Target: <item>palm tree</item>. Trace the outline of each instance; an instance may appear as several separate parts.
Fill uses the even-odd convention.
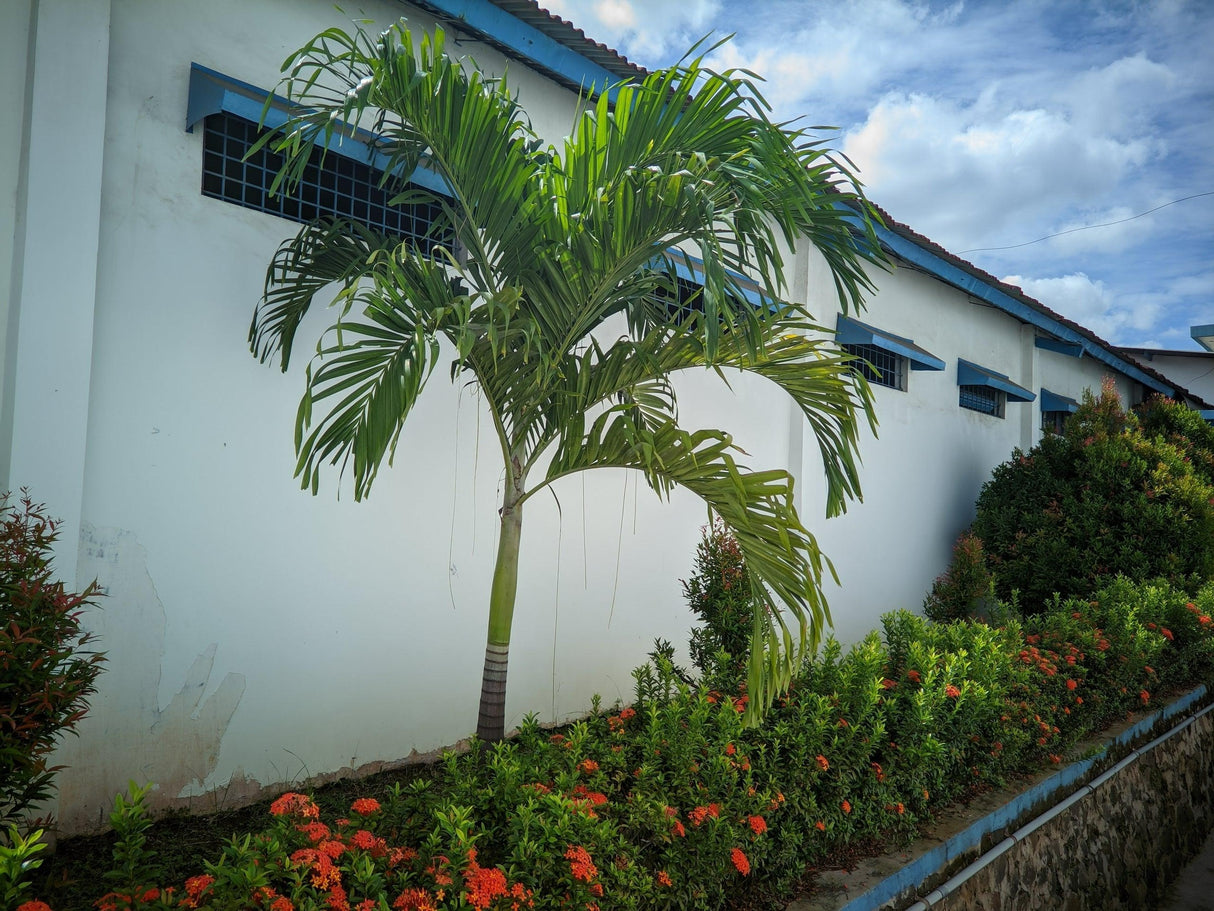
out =
[[[439,359],[452,356],[452,377],[474,382],[500,442],[504,481],[477,734],[487,741],[503,737],[507,665],[525,504],[540,491],[573,473],[604,467],[636,469],[660,496],[679,485],[699,496],[734,531],[747,561],[757,603],[749,687],[752,706],[763,707],[790,678],[801,651],[814,648],[829,615],[819,587],[827,561],[795,512],[792,475],[782,470],[752,471],[739,465],[727,432],[679,427],[673,373],[694,368],[749,370],[791,394],[815,432],[823,459],[831,515],[859,493],[856,468],[857,412],[873,417],[868,390],[833,343],[806,336],[821,331],[804,306],[783,300],[782,251],[807,238],[827,261],[845,311],[870,288],[862,265],[882,261],[868,221],[871,212],[851,173],[803,133],[771,122],[767,105],[744,73],[710,71],[699,57],[584,101],[569,138],[557,147],[539,142],[506,82],[445,55],[442,31],[415,40],[403,21],[381,34],[326,30],[286,60],[280,90],[300,106],[286,125],[264,140],[285,158],[274,189],[290,191],[316,145],[357,124],[371,127],[390,163],[384,178],[402,202],[428,201],[442,210],[433,244],[405,241],[332,217],[305,226],[275,254],[249,333],[251,350],[263,362],[278,357],[286,371],[298,325],[319,291],[336,281],[341,314],[309,365],[296,427],[297,475],[315,494],[323,464],[352,467],[355,499],[365,497]],[[702,287],[692,290],[676,276],[684,250],[701,260]],[[419,163],[443,180],[447,193],[432,193],[407,181]],[[758,282],[760,305],[747,300],[741,274]]]

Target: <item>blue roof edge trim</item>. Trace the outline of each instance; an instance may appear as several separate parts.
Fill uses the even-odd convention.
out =
[[[1149,375],[1133,364],[1115,355],[1078,332],[967,272],[891,229],[873,220],[872,226],[878,240],[897,256],[921,268],[945,282],[1031,325],[1055,336],[1061,341],[1079,346],[1084,353],[1151,389],[1175,398],[1176,389]],[[837,202],[836,207],[851,211],[845,216],[857,226],[864,224],[861,216],[843,202]]]
[[[550,72],[582,88],[592,97],[605,91],[613,102],[617,88],[624,80],[486,0],[420,0],[417,4],[422,9],[440,14],[459,21],[471,32],[482,35],[514,51],[524,62]]]
[[[1074,413],[1079,407],[1077,400],[1049,391],[1043,387],[1040,390],[1040,404],[1042,412],[1061,412]]]
[[[1204,420],[1208,423],[1214,424],[1214,409],[1207,410],[1201,410],[1199,413],[1203,420]]]
[[[1005,393],[1009,401],[1030,402],[1036,400],[1036,394],[1014,382],[1006,375],[963,359],[958,359],[957,381],[959,386],[963,385],[984,386],[996,389]]]
[[[677,277],[703,286],[703,260],[677,248],[672,248],[665,253],[674,264]],[[757,282],[740,273],[727,269],[727,273],[735,282],[738,289],[746,300],[755,307],[768,303]]]
[[[279,95],[193,62],[190,72],[185,132],[192,132],[195,126],[208,115],[223,112],[275,129],[281,127],[300,106]],[[373,149],[375,133],[342,124],[327,141],[322,136],[319,143],[331,152],[383,171],[390,166],[389,158]],[[408,179],[434,192],[450,196],[450,191],[443,179],[420,165]],[[270,99],[270,107],[266,108],[266,99]]]
[[[910,339],[881,330],[839,313],[836,322],[836,339],[840,344],[861,345],[871,345],[908,359],[913,370],[943,371],[946,365],[944,361],[917,345]]]

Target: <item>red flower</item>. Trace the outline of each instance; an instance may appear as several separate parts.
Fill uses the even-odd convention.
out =
[[[762,835],[767,829],[767,824],[764,818],[758,815],[751,815],[748,819],[748,824],[755,835]]]
[[[895,688],[897,685],[896,681],[889,678],[884,678],[882,681],[882,687],[887,690]]]
[[[463,873],[466,889],[466,898],[473,908],[487,909],[495,897],[506,895],[508,890],[505,874],[498,868],[482,868],[472,859],[468,869]]]
[[[1160,632],[1164,637],[1170,641],[1174,641],[1174,636],[1170,629],[1164,628],[1160,628]]]
[[[946,686],[945,691],[946,697],[951,698],[958,698],[960,695],[960,690],[955,686],[950,684]]]
[[[579,763],[578,768],[587,774],[592,774],[599,770],[599,765],[594,759],[585,759]]]
[[[818,765],[823,772],[830,769],[830,763],[824,755],[818,754],[816,758]]]
[[[430,895],[426,890],[418,888],[410,888],[401,893],[391,906],[398,911],[438,911]]]
[[[378,801],[372,798],[359,798],[354,801],[351,807],[352,812],[362,816],[367,816],[375,813],[379,811],[381,807]]]
[[[815,828],[820,831],[825,831],[826,826],[823,821],[820,820],[815,823]]]
[[[1073,679],[1067,679],[1066,684],[1068,690],[1075,690],[1078,686],[1077,682]]]
[[[304,795],[292,792],[286,792],[273,802],[270,808],[270,813],[275,816],[290,815],[298,815],[311,819],[317,819],[320,814],[319,809],[310,798]]]
[[[677,837],[685,837],[686,833],[685,828],[680,821],[676,820],[672,829],[672,830]]]
[[[719,818],[720,812],[720,805],[717,803],[710,803],[708,806],[708,812],[711,817],[715,818]]]
[[[32,900],[24,903],[17,907],[16,911],[52,911],[49,905],[39,900]]]
[[[689,812],[689,818],[694,826],[701,826],[709,814],[709,808],[702,806],[698,806]]]
[[[660,885],[668,887],[672,886],[672,881],[668,874],[664,869],[657,872],[657,880]]]
[[[635,709],[631,707],[626,707],[620,711],[619,716],[621,719],[627,721],[636,715]]]
[[[727,744],[725,748],[725,754],[728,756],[732,756],[736,754],[736,747],[732,742]]]
[[[921,683],[921,674],[916,670],[912,669],[907,671],[907,676],[912,682],[917,683]]]
[[[1139,697],[1144,704],[1148,703],[1150,699],[1150,694],[1147,690],[1142,690],[1139,695]]]
[[[842,800],[841,808],[844,814],[850,814],[852,807],[848,800]]]
[[[290,899],[285,896],[280,896],[271,903],[271,911],[294,911],[294,906]]]
[[[584,847],[571,845],[565,853],[564,857],[570,861],[571,872],[574,878],[589,882],[598,875],[598,871],[589,853]]]
[[[731,849],[731,860],[738,872],[745,876],[749,874],[750,870],[750,864],[746,854],[739,848],[735,847]]]

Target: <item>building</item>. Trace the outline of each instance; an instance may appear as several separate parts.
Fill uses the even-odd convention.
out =
[[[302,493],[293,479],[292,433],[303,365],[284,377],[249,358],[244,339],[268,261],[295,224],[273,213],[254,172],[239,166],[248,132],[286,54],[334,23],[333,6],[319,0],[155,4],[131,0],[14,0],[0,14],[0,104],[11,129],[0,140],[0,283],[6,295],[0,406],[0,474],[8,488],[25,486],[63,520],[56,565],[60,576],[83,585],[97,577],[109,597],[90,619],[110,657],[91,715],[62,749],[58,816],[66,832],[96,826],[128,779],[156,781],[158,805],[228,806],[289,782],[360,770],[453,744],[472,729],[492,560],[498,468],[478,451],[478,409],[474,398],[437,380],[406,428],[396,462],[368,502]],[[1180,385],[892,221],[879,235],[900,266],[884,275],[865,315],[840,318],[828,274],[810,250],[790,260],[789,287],[882,370],[876,394],[881,438],[864,441],[864,503],[825,523],[819,470],[799,415],[758,383],[738,383],[730,400],[692,376],[682,401],[687,426],[728,426],[756,465],[789,466],[800,478],[801,511],[835,564],[843,587],[829,593],[838,636],[853,641],[892,608],[916,608],[969,518],[979,485],[1015,446],[1028,447],[1107,374],[1130,403],[1153,391],[1190,398]],[[705,512],[688,494],[662,504],[630,478],[606,474],[560,488],[560,503],[532,507],[524,544],[507,716],[561,720],[584,711],[596,691],[608,702],[631,697],[631,673],[658,637],[685,643],[688,621],[677,580],[688,572]],[[384,25],[402,14],[423,30],[441,22],[484,69],[510,74],[539,133],[556,141],[572,121],[578,87],[630,77],[636,67],[525,0],[370,0],[365,12]],[[338,154],[322,192],[368,182],[355,161]]]

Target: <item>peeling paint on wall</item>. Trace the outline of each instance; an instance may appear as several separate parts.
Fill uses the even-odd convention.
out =
[[[66,739],[52,761],[67,766],[58,776],[57,816],[61,835],[93,830],[105,824],[115,794],[126,789],[128,781],[156,783],[149,804],[157,810],[185,804],[200,790],[217,763],[222,739],[245,691],[245,677],[231,672],[205,700],[218,645],[207,644],[184,674],[180,688],[165,708],[160,707],[158,694],[163,672],[172,680],[180,671],[164,668],[165,610],[147,569],[147,553],[132,532],[82,524],[78,578],[97,580],[106,596],[99,601],[99,609],[86,613],[83,624],[94,632],[108,659],[88,716],[78,728],[79,737]]]

